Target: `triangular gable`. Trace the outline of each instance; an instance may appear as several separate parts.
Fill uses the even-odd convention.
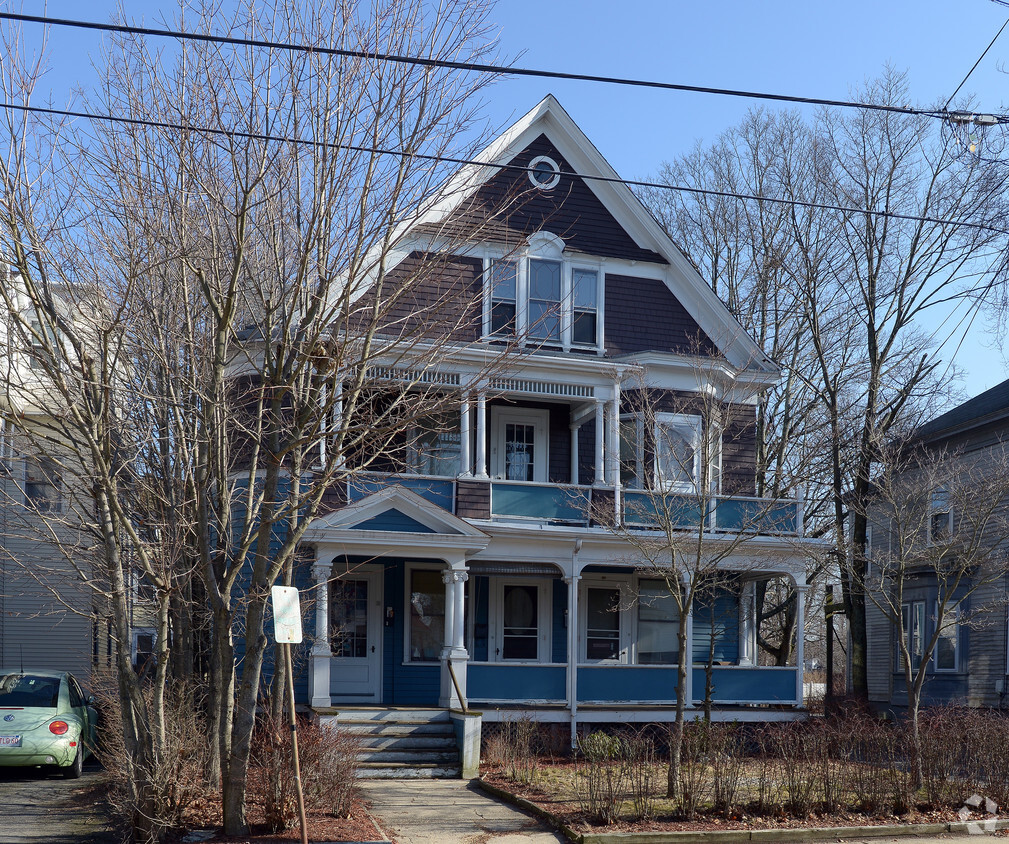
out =
[[[647,256],[630,259],[668,266],[663,283],[706,337],[711,339],[728,362],[739,369],[774,375],[778,372],[776,365],[765,355],[653,217],[551,94],[547,96],[474,158],[479,164],[465,165],[413,219],[404,222],[394,234],[394,241],[406,244],[413,232],[425,239],[442,225],[456,225],[482,196],[493,194],[493,186],[527,178],[524,173],[502,171],[501,167],[511,162],[520,163],[540,144],[548,144],[564,162],[562,170],[601,178],[575,181],[593,208],[601,208],[615,223],[613,243],[586,247],[588,253],[601,255],[623,250]],[[545,228],[564,239],[560,226],[552,222]]]
[[[306,542],[318,541],[337,531],[355,530],[423,533],[486,539],[485,534],[444,509],[433,504],[411,490],[398,485],[393,485],[315,520],[306,531]]]
[[[502,169],[468,198],[443,221],[417,227],[417,231],[449,238],[461,242],[473,237],[515,248],[524,244],[528,236],[540,231],[548,231],[565,241],[565,250],[607,257],[664,264],[669,262],[656,251],[641,247],[600,200],[583,179],[564,177],[556,188],[546,191],[533,188],[524,170]],[[563,174],[575,172],[575,168],[545,133],[541,134],[506,163],[527,168],[536,157],[545,156],[555,161]]]
[[[432,528],[408,516],[395,508],[391,508],[350,528],[355,530],[407,532],[420,533],[435,533]]]

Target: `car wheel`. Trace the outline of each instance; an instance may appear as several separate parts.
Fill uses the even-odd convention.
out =
[[[83,768],[83,760],[84,756],[82,747],[79,742],[73,762],[68,766],[62,769],[62,773],[65,778],[71,779],[75,779],[81,776]]]

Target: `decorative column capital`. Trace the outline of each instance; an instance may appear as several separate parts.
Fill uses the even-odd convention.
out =
[[[468,581],[468,572],[454,569],[444,570],[442,574],[443,583],[447,585],[458,583],[464,583]]]
[[[318,561],[311,566],[312,577],[317,585],[328,581],[332,573],[332,566],[330,563]]]
[[[568,585],[577,584],[583,576],[580,574],[574,574],[570,575],[563,576],[563,582]]]

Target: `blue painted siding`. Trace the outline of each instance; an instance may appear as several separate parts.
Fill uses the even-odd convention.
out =
[[[474,635],[472,660],[485,663],[489,658],[489,598],[490,578],[485,576],[474,576],[471,583],[471,606],[475,612],[474,621]]]
[[[733,663],[738,662],[739,606],[736,594],[726,589],[721,589],[713,596],[706,596],[695,605],[693,617],[693,652],[692,657],[695,664],[707,664],[712,634],[715,638],[714,663],[724,662]]]
[[[434,533],[433,529],[424,525],[396,509],[392,508],[353,527],[358,530],[377,531],[412,532],[419,533]]]
[[[404,651],[405,633],[408,616],[405,610],[405,566],[402,560],[388,561],[385,569],[384,586],[384,606],[394,608],[394,624],[383,628],[383,703],[391,705],[410,705],[437,706],[440,690],[440,663],[404,664]]]
[[[399,485],[417,494],[448,512],[453,512],[454,494],[454,482],[448,479],[443,480],[419,477],[375,476],[375,477],[355,479],[349,486],[348,497],[352,503],[391,486]]]
[[[467,695],[472,702],[489,701],[512,701],[531,700],[562,701],[566,699],[566,670],[563,666],[496,664],[473,664],[468,667],[467,684]]]
[[[582,702],[621,702],[642,701],[673,702],[676,698],[676,666],[658,668],[638,666],[613,665],[609,666],[587,666],[578,668],[577,678],[578,700]]]
[[[713,671],[713,689],[712,700],[716,702],[771,702],[794,703],[797,689],[796,668],[746,667],[715,667]],[[693,696],[696,702],[704,699],[705,669],[695,667],[693,671]]]
[[[552,606],[552,626],[551,635],[552,651],[551,662],[562,663],[567,661],[568,631],[565,622],[565,614],[567,607],[567,586],[562,579],[553,579]]]

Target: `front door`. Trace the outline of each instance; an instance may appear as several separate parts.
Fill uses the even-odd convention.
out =
[[[376,703],[381,701],[382,613],[382,571],[352,571],[331,583],[330,602],[330,640],[332,652],[330,693],[334,702],[361,703],[365,702]]]

